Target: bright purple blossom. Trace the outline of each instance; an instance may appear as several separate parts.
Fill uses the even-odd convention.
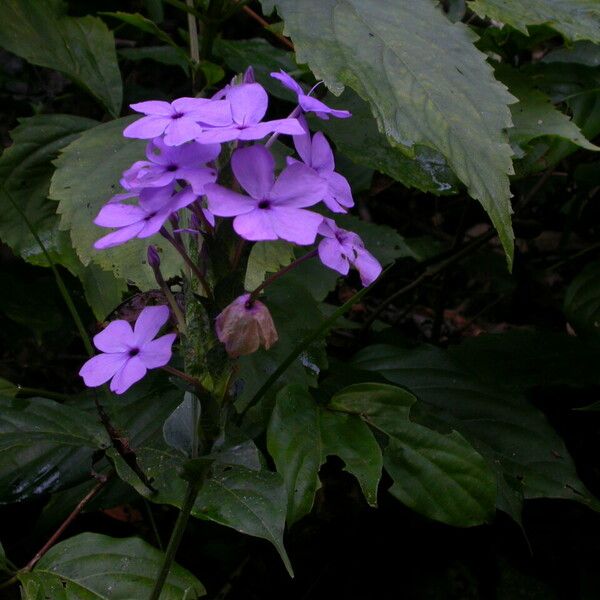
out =
[[[167,145],[162,138],[157,138],[148,143],[146,151],[147,161],[137,161],[122,174],[121,185],[128,190],[137,190],[147,187],[163,187],[177,180],[184,180],[191,185],[194,192],[199,195],[203,194],[205,184],[215,182],[218,174],[215,169],[205,167],[205,163],[214,160],[219,154],[221,148],[219,144],[199,144],[195,142],[190,142],[177,147]]]
[[[327,140],[322,132],[317,132],[311,137],[305,120],[302,116],[299,120],[305,129],[305,134],[300,136],[293,136],[295,148],[304,163],[315,170],[327,184],[327,188],[323,200],[326,205],[332,212],[345,213],[354,203],[350,186],[346,178],[334,171],[335,165],[333,153]],[[288,164],[293,164],[296,160],[288,156]]]
[[[290,118],[261,122],[267,110],[268,104],[268,95],[262,86],[256,82],[231,86],[228,90],[226,96],[231,109],[229,124],[204,130],[196,136],[196,140],[201,143],[216,143],[237,140],[256,140],[261,139],[270,133],[277,133],[295,135],[303,133],[302,127],[296,119]]]
[[[109,202],[100,211],[94,221],[95,224],[104,227],[119,228],[117,230],[97,240],[93,246],[97,249],[103,249],[120,245],[133,238],[147,238],[157,233],[173,213],[195,201],[197,196],[189,186],[173,195],[173,183],[161,188],[144,188],[139,194],[139,204],[127,204],[119,202]]]
[[[360,237],[356,233],[339,228],[333,220],[324,218],[318,232],[323,238],[319,244],[318,249],[319,257],[324,265],[344,275],[348,275],[350,264],[358,270],[363,286],[367,286],[374,282],[382,271],[381,265],[366,249]]]
[[[129,105],[132,109],[145,115],[124,129],[123,136],[132,138],[149,139],[165,134],[164,141],[169,146],[176,146],[194,139],[202,132],[203,127],[224,126],[231,122],[231,117],[229,103],[224,100],[218,100],[182,97],[171,103],[160,101],[148,101]]]
[[[270,75],[281,82],[285,87],[293,91],[297,96],[299,105],[304,112],[314,112],[317,117],[325,120],[329,119],[329,115],[339,118],[347,118],[351,117],[351,113],[346,110],[332,109],[324,103],[310,95],[316,87],[315,85],[307,95],[298,83],[287,73],[282,70],[278,73],[271,73]]]
[[[300,163],[290,165],[275,179],[275,162],[269,151],[262,146],[251,146],[234,151],[231,162],[233,172],[237,180],[249,196],[243,195],[216,184],[208,184],[205,189],[208,201],[208,208],[215,216],[234,217],[233,227],[240,236],[248,240],[256,241],[282,239],[302,245],[313,244],[319,226],[323,217],[304,208],[314,205],[322,199],[326,190],[326,184],[312,169]]]
[[[153,306],[142,309],[133,329],[126,320],[115,320],[93,338],[94,346],[103,353],[90,358],[82,367],[79,373],[88,387],[97,387],[111,380],[110,389],[117,394],[121,394],[138,381],[143,378],[148,369],[154,369],[165,365],[171,360],[172,346],[177,334],[171,333],[154,339],[169,317],[169,309],[165,306]]]

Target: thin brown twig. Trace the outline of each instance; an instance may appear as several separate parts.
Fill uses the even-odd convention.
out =
[[[258,23],[264,28],[271,32],[276,38],[288,48],[293,51],[295,51],[294,45],[289,39],[282,35],[272,30],[269,23],[248,6],[243,6],[242,10]]]
[[[175,376],[188,383],[192,385],[200,391],[208,393],[204,387],[199,380],[169,365],[166,365],[160,368],[170,374]]]

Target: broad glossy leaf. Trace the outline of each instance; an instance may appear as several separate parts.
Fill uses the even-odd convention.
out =
[[[581,41],[573,44],[567,47],[558,48],[548,53],[543,57],[542,62],[547,63],[551,63],[555,62],[562,63],[569,63],[580,64],[592,67],[596,67],[600,66],[600,45],[587,41]]]
[[[590,493],[579,479],[573,462],[562,440],[551,427],[542,413],[529,403],[522,394],[503,389],[501,380],[491,385],[478,377],[468,366],[441,349],[425,346],[409,350],[386,345],[376,345],[365,348],[357,354],[352,364],[358,369],[378,372],[388,380],[409,390],[434,411],[435,417],[458,431],[496,468],[499,479],[498,507],[517,519],[520,517],[503,501],[515,489],[506,482],[519,482],[525,498],[561,498],[574,500],[596,509],[600,507],[600,503]]]
[[[373,0],[366,2],[359,0],[262,0],[263,7],[268,10],[275,6],[284,20],[286,33],[292,37],[299,62],[306,62],[318,78],[338,95],[346,84],[368,101],[381,131],[394,142],[409,148],[419,144],[433,148],[445,157],[450,167],[467,186],[470,194],[481,202],[498,231],[510,264],[513,256],[513,239],[508,175],[512,173],[511,151],[504,130],[512,125],[508,105],[515,100],[502,85],[496,81],[483,53],[472,44],[478,37],[462,23],[451,24],[434,2],[419,0]]]
[[[117,62],[114,38],[112,34],[100,19],[90,16],[76,18],[65,16],[66,5],[60,0],[4,0],[0,6],[0,45],[34,64],[62,72],[99,100],[114,118],[120,113],[122,99],[122,84]]]
[[[334,413],[319,407],[304,388],[292,385],[280,390],[267,432],[267,447],[286,484],[288,496],[287,520],[291,525],[312,509],[316,491],[321,486],[318,474],[320,468],[326,461],[328,455],[336,455],[344,461],[346,469],[356,476],[369,503],[375,506],[377,498],[377,488],[382,468],[381,451],[371,432],[358,416]]]
[[[19,574],[19,578],[24,588],[25,598],[51,598],[55,600],[124,600],[145,598],[149,596],[164,559],[164,554],[140,538],[116,538],[94,533],[83,533],[59,543],[48,551],[35,566],[32,572]],[[193,600],[206,594],[204,586],[188,571],[175,563],[171,568],[161,596],[161,600]]]
[[[194,456],[198,448],[198,429],[201,409],[199,400],[190,392],[186,392],[183,401],[171,414],[164,423],[163,428],[163,435],[166,442],[169,446],[181,452],[184,456],[189,457]]]
[[[286,493],[283,482],[278,474],[267,471],[257,471],[238,466],[214,467],[214,473],[206,482],[200,492],[192,511],[193,516],[215,522],[249,535],[265,539],[274,544],[289,572],[291,568],[283,543],[283,534],[285,522]],[[177,475],[183,468],[183,458],[170,450],[160,450],[149,448],[140,448],[137,454],[139,462],[156,489],[158,493],[151,494],[121,458],[111,449],[109,454],[117,470],[119,477],[131,485],[142,495],[153,502],[181,507],[185,493],[186,482]]]
[[[600,44],[600,6],[596,0],[528,0],[524,2],[520,0],[475,0],[468,3],[470,9],[482,17],[486,16],[497,21],[505,23],[526,34],[528,33],[528,27],[538,25],[546,25],[561,33],[569,41],[590,40]]]
[[[600,340],[600,263],[595,262],[590,264],[572,281],[567,290],[564,302],[564,312],[570,324],[581,336],[593,339]]]
[[[329,95],[325,100],[328,105],[336,108],[349,110],[352,114],[352,118],[323,120],[315,118],[311,119],[311,126],[326,133],[335,144],[337,149],[357,164],[364,165],[385,174],[409,187],[414,187],[422,191],[436,194],[457,192],[459,181],[452,171],[443,155],[428,147],[418,145],[413,148],[414,157],[409,156],[406,148],[394,143],[381,132],[367,102],[350,89],[346,89],[339,98]]]
[[[178,46],[171,36],[161,29],[151,20],[138,13],[130,13],[119,11],[115,12],[101,12],[100,14],[117,19],[133,27],[151,35],[175,48],[179,49],[184,57],[186,52]]]
[[[0,398],[0,502],[17,502],[32,496],[46,493],[77,482],[89,475],[92,467],[92,455],[95,450],[107,447],[110,443],[96,418],[75,408],[42,398],[20,399]]]
[[[384,465],[395,482],[389,491],[408,506],[427,517],[457,526],[473,526],[493,519],[496,494],[495,476],[481,455],[455,430],[448,434],[442,434],[410,420],[410,410],[417,400],[414,396],[402,388],[378,383],[366,383],[351,386],[340,391],[331,400],[330,405],[332,409],[359,415],[367,423],[389,436],[389,443],[384,449]]]
[[[264,280],[267,273],[274,273],[294,260],[294,250],[292,245],[284,241],[279,240],[270,242],[261,242],[255,243],[250,252],[248,260],[244,286],[246,290],[251,291],[260,285]]]
[[[143,141],[124,138],[121,132],[134,118],[128,117],[103,124],[85,133],[77,140],[65,148],[55,163],[57,168],[52,178],[49,197],[59,202],[57,210],[61,217],[60,228],[70,231],[72,243],[82,263],[86,266],[92,262],[107,270],[111,270],[117,278],[130,280],[143,290],[156,288],[152,270],[145,264],[148,243],[156,244],[161,251],[161,267],[164,277],[168,278],[180,272],[182,260],[161,236],[157,235],[145,240],[132,240],[121,246],[101,251],[93,249],[93,242],[111,230],[93,225],[93,220],[103,205],[116,193],[120,191],[119,180],[123,171],[135,161],[143,158],[145,145]]]

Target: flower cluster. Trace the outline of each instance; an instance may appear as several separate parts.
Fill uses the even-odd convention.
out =
[[[110,199],[94,220],[95,225],[113,229],[94,243],[99,250],[122,244],[134,238],[145,238],[160,233],[181,252],[180,234],[185,231],[197,235],[202,229],[214,231],[217,217],[233,218],[233,228],[240,237],[249,241],[285,240],[298,245],[313,245],[319,235],[318,255],[324,265],[345,275],[351,266],[358,269],[363,285],[369,285],[379,276],[381,267],[356,234],[339,228],[334,221],[311,209],[322,203],[333,213],[345,213],[354,204],[350,187],[346,179],[336,171],[333,152],[325,136],[320,131],[311,136],[304,113],[312,113],[321,119],[351,117],[348,111],[333,109],[308,93],[285,72],[273,73],[273,77],[297,94],[298,106],[286,119],[264,120],[268,107],[268,95],[249,70],[241,83],[228,85],[211,98],[180,98],[172,102],[150,101],[134,104],[130,107],[143,116],[125,128],[123,136],[147,140],[146,159],[138,161],[125,171],[120,182],[124,190]],[[89,360],[80,372],[88,386],[100,385],[112,377],[111,388],[119,394],[142,376],[146,369],[164,365],[165,351],[159,359],[149,359],[137,331],[139,322],[147,319],[142,312],[133,334],[116,320],[95,338],[97,348],[107,353]],[[251,352],[263,345],[267,347],[276,341],[276,335],[259,302],[258,309],[243,296],[234,304],[248,308],[244,319],[234,318],[241,329],[252,332],[252,343],[239,343],[234,340],[236,327],[227,321],[227,315],[237,311],[225,309],[217,321],[217,333],[233,356]],[[278,135],[290,135],[299,158],[288,158],[286,167],[278,175],[270,148]],[[232,143],[231,169],[237,185],[228,187],[219,182],[218,160],[224,143]],[[189,210],[191,227],[179,228],[182,209]],[[118,334],[115,343],[106,344],[113,331]],[[249,322],[259,314],[262,323]],[[172,233],[167,230],[167,222],[172,223]],[[269,135],[267,143],[259,143]]]

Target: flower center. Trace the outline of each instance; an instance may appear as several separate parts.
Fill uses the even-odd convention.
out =
[[[269,200],[261,200],[258,204],[258,208],[263,209],[267,209],[269,208],[271,204]]]
[[[140,351],[140,349],[136,347],[135,348],[131,348],[129,351],[129,357],[134,357],[138,355]]]
[[[173,172],[177,170],[178,168],[178,166],[174,164],[171,164],[167,166],[166,169],[167,172]]]
[[[184,114],[180,112],[175,112],[177,113],[172,114],[171,118],[172,120],[176,120],[181,118],[185,115]]]
[[[144,219],[145,221],[149,221],[151,219],[156,216],[158,211],[155,211],[147,215]]]

